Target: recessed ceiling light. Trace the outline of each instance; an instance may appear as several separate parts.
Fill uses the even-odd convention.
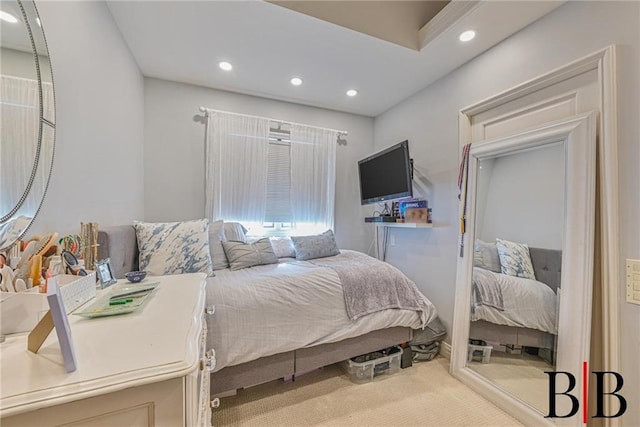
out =
[[[351,89],[346,92],[346,94],[347,96],[352,97],[356,96],[358,93],[358,91],[354,89]]]
[[[465,42],[472,40],[475,36],[476,35],[475,31],[471,30],[467,30],[460,34],[459,39],[460,41]]]
[[[3,11],[0,11],[0,19],[9,23],[17,23],[18,21],[18,19],[14,16],[13,15]]]
[[[290,81],[292,85],[297,86],[301,85],[303,81],[300,78],[296,77],[295,77],[290,80]]]
[[[233,66],[228,62],[224,61],[220,61],[218,65],[223,70],[228,71],[232,70]]]
[[[41,22],[39,17],[36,17],[36,19],[37,25],[41,27]]]

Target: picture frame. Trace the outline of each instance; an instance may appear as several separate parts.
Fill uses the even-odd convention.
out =
[[[117,281],[113,274],[110,263],[110,258],[106,258],[106,259],[95,262],[95,266],[96,272],[98,278],[102,289],[116,283]]]
[[[46,297],[50,309],[41,319],[32,331],[29,333],[27,341],[27,349],[33,353],[37,353],[53,329],[55,329],[63,358],[64,366],[67,373],[74,372],[77,368],[77,361],[71,331],[57,277],[53,276],[47,280],[47,290]]]
[[[50,311],[60,346],[66,371],[69,373],[75,371],[77,367],[77,361],[72,338],[71,331],[59,286],[56,280],[54,280],[50,289],[48,285],[47,299],[50,307]]]

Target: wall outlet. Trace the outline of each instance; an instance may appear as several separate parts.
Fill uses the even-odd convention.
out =
[[[395,237],[392,233],[389,237],[389,242],[390,246],[395,246],[396,244]]]
[[[640,260],[626,259],[627,295],[627,302],[640,305]]]

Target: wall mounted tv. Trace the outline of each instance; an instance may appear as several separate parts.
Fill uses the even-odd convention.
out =
[[[412,175],[408,141],[403,141],[359,161],[358,165],[361,200],[362,205],[412,196]]]

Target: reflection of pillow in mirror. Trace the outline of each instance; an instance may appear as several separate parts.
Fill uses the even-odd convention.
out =
[[[535,279],[535,275],[530,256],[529,249],[527,244],[511,242],[497,238],[496,240],[496,244],[500,260],[502,274],[531,279]]]
[[[502,273],[501,265],[496,243],[489,243],[477,239],[474,246],[474,266],[498,273]]]

